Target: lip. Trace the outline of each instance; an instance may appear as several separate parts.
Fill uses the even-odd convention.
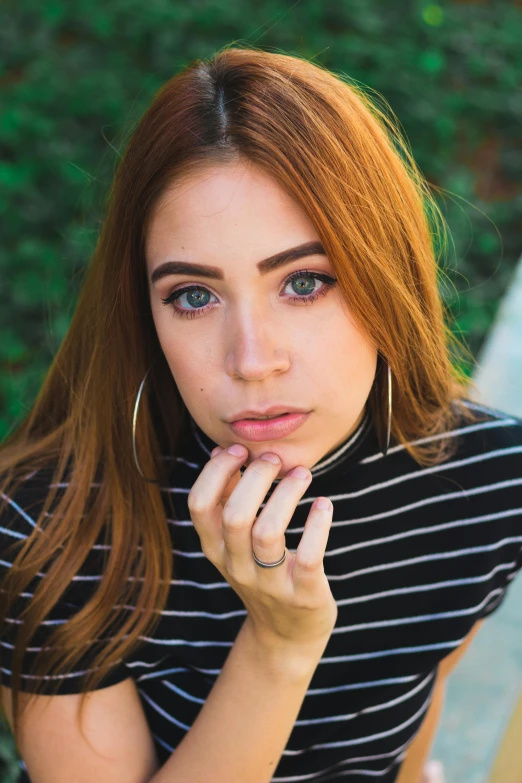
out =
[[[282,438],[296,431],[308,418],[312,411],[307,412],[291,412],[270,420],[262,420],[256,421],[244,419],[229,423],[230,427],[237,436],[245,440],[257,442],[273,440]]]
[[[289,405],[273,405],[263,410],[259,409],[246,409],[237,413],[234,417],[231,417],[226,420],[229,424],[249,418],[253,418],[288,413],[307,413],[310,411]]]

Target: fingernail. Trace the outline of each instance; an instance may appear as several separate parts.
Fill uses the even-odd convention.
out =
[[[240,444],[235,444],[227,448],[227,452],[235,456],[242,457],[246,456],[247,451],[246,447],[245,447]]]
[[[289,475],[295,477],[302,479],[308,478],[310,474],[310,473],[307,469],[302,466],[297,466],[299,467],[296,467],[290,471]]]
[[[315,508],[323,510],[327,510],[331,508],[331,501],[326,498],[322,497],[315,501]]]
[[[260,459],[268,461],[275,465],[281,464],[280,463],[280,459],[276,454],[272,453],[268,453],[261,455]]]

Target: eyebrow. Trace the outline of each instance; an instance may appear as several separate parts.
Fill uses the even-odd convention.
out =
[[[197,264],[189,262],[168,259],[155,268],[151,275],[151,283],[154,284],[163,277],[171,275],[193,275],[220,280],[224,280],[224,271],[219,267]],[[263,275],[280,268],[300,258],[315,255],[327,255],[323,246],[319,241],[311,241],[280,252],[256,263],[260,274]]]

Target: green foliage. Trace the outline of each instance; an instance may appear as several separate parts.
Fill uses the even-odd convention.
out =
[[[504,0],[489,3],[448,1],[442,5],[415,0],[342,0],[301,0],[295,3],[198,0],[183,4],[180,0],[68,0],[7,0],[0,30],[2,109],[0,116],[0,208],[5,216],[0,251],[0,440],[26,413],[67,330],[85,265],[95,244],[105,198],[122,139],[148,105],[155,90],[194,57],[207,57],[230,42],[305,56],[334,71],[356,79],[385,98],[400,121],[421,170],[434,188],[450,228],[452,240],[443,264],[448,276],[440,290],[454,321],[453,328],[466,339],[475,357],[492,320],[521,250],[516,224],[521,212],[522,149],[520,144],[522,61],[520,54],[522,19],[521,7]]]

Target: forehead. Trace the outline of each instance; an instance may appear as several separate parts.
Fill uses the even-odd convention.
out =
[[[297,245],[307,240],[318,239],[313,225],[304,208],[286,192],[278,182],[262,169],[249,163],[235,162],[200,169],[182,177],[171,185],[162,196],[151,218],[146,243],[147,261],[150,269],[171,254],[209,261],[240,255],[244,263],[249,258],[253,263],[285,248]]]

